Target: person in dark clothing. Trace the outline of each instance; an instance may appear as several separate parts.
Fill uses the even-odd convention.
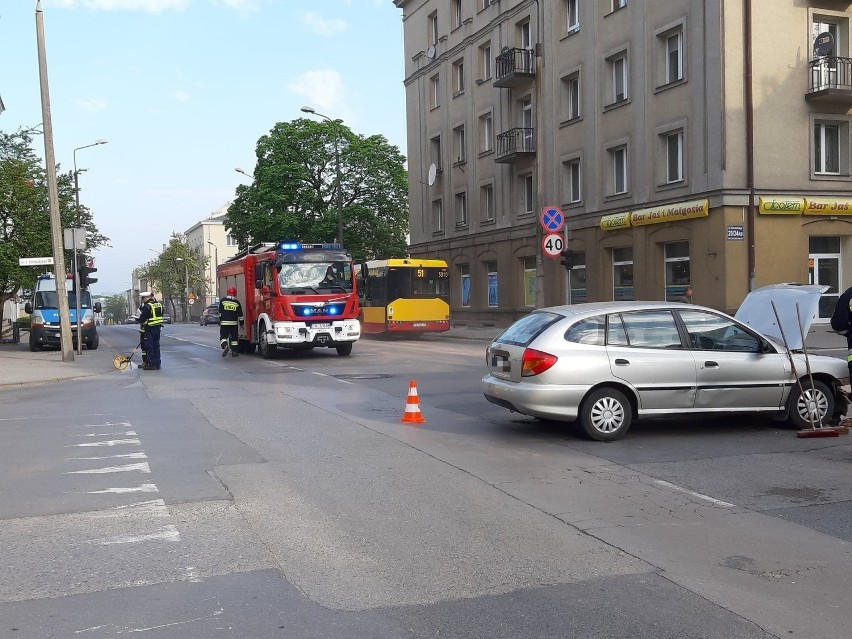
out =
[[[149,364],[146,351],[145,328],[140,321],[139,326],[140,346],[142,365],[143,367]],[[141,315],[142,309],[152,295],[150,291],[146,291],[141,294],[141,304],[137,313],[137,320]]]
[[[228,288],[226,297],[222,298],[219,303],[220,325],[220,345],[222,349],[222,357],[225,357],[230,349],[232,356],[235,357],[239,356],[238,349],[239,344],[238,331],[238,325],[242,325],[243,321],[243,310],[239,300],[236,298],[237,290],[233,287]]]
[[[693,290],[691,285],[686,285],[683,295],[679,297],[676,301],[690,304],[694,303],[693,296]]]
[[[852,379],[852,287],[850,287],[839,297],[833,312],[830,323],[833,330],[839,334],[844,335],[847,340],[847,363],[850,375],[850,379]]]
[[[163,308],[162,304],[158,302],[152,293],[147,302],[143,304],[139,319],[140,326],[144,332],[143,337],[143,342],[148,362],[147,364],[143,366],[143,370],[160,370],[161,366],[160,349],[160,334],[163,323]]]

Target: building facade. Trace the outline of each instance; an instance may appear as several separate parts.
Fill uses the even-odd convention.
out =
[[[733,312],[750,289],[779,281],[829,284],[820,315],[829,316],[838,294],[852,284],[852,218],[850,115],[852,104],[852,62],[849,58],[851,3],[832,0],[458,0],[395,0],[403,15],[412,256],[444,258],[450,265],[453,322],[505,325],[538,306],[615,299],[674,299],[691,283],[698,303]],[[550,232],[540,222],[547,209],[563,213],[565,227],[557,232],[571,254],[566,269],[552,243],[543,249]]]
[[[202,279],[205,283],[203,295],[194,302],[193,316],[199,316],[205,307],[219,301],[216,279],[216,269],[218,265],[237,254],[237,240],[228,233],[224,225],[228,204],[213,213],[210,217],[200,221],[185,232],[187,243],[191,251],[208,258],[208,266]]]

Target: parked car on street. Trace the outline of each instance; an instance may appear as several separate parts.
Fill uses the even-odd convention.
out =
[[[649,416],[742,412],[772,414],[802,429],[825,424],[846,414],[848,399],[842,388],[849,380],[846,360],[806,353],[803,342],[826,286],[784,284],[764,287],[749,294],[734,318],[710,308],[685,303],[642,301],[588,303],[540,309],[522,318],[496,337],[487,348],[488,374],[482,378],[484,394],[489,401],[522,414],[558,421],[579,420],[588,437],[600,441],[613,441],[625,435],[634,419]]]
[[[167,324],[172,324],[172,320],[170,314],[166,313],[164,313],[163,318],[164,323]]]
[[[208,324],[219,324],[220,318],[218,307],[218,304],[213,304],[206,307],[202,313],[200,320],[200,325],[205,326]]]

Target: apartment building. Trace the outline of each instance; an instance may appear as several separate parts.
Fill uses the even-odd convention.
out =
[[[208,258],[208,265],[203,278],[204,282],[204,289],[196,303],[191,315],[200,317],[200,313],[205,307],[218,301],[219,295],[217,290],[216,269],[218,265],[237,254],[237,239],[229,234],[224,225],[228,204],[212,213],[209,217],[196,223],[185,232],[187,243],[191,251]]]
[[[850,111],[852,105],[851,2],[830,0],[395,0],[403,19],[411,221],[411,255],[445,258],[450,265],[453,321],[505,325],[538,306],[616,299],[673,299],[692,283],[698,303],[733,312],[750,289],[779,281],[829,284],[820,314],[828,316],[838,295],[852,280],[852,226]],[[542,211],[560,209],[566,222],[560,233],[570,254],[570,269],[543,251]]]

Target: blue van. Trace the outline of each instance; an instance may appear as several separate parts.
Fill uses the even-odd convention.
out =
[[[29,345],[31,351],[37,351],[46,346],[60,347],[60,324],[56,281],[53,275],[48,274],[38,277],[32,301],[26,303],[25,310],[31,317]],[[91,295],[88,290],[83,290],[80,295],[80,307],[81,311],[80,326],[84,345],[90,350],[98,349],[99,341],[94,314],[102,312],[101,303],[92,303]],[[65,285],[68,297],[73,345],[77,347],[77,294],[72,288],[73,280],[67,279]]]

